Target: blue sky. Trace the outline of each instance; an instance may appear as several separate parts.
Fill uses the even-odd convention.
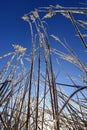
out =
[[[24,22],[21,18],[25,13],[27,13],[35,8],[42,6],[45,6],[53,4],[54,5],[59,4],[63,6],[78,6],[78,4],[82,2],[82,3],[86,3],[86,0],[0,0],[0,51],[1,49],[0,53],[2,56],[2,54],[7,52],[11,50],[12,48],[11,44],[12,45],[14,43],[20,44],[25,46],[26,47],[31,48],[30,41],[31,37],[30,39],[30,33],[29,29],[28,24]],[[49,20],[50,24],[54,24],[55,23],[55,19],[54,21],[50,22]],[[63,32],[61,27],[58,29],[61,30],[60,33],[62,35],[61,31],[62,32]],[[70,30],[66,27],[65,26],[65,30],[67,28],[69,32]],[[57,25],[57,21],[59,21],[59,17],[56,22]],[[61,17],[60,16],[60,21],[61,21]],[[57,31],[56,29],[55,27],[55,31]],[[60,22],[58,22],[60,23],[62,22]],[[63,24],[59,24],[61,25]]]
[[[31,51],[31,41],[30,32],[28,24],[21,19],[22,16],[27,13],[33,10],[34,10],[34,8],[42,7],[43,6],[54,5],[58,4],[62,6],[69,7],[80,7],[82,6],[87,7],[87,5],[81,4],[82,3],[86,3],[86,0],[0,0],[0,55],[13,51],[12,44],[19,44],[23,46],[28,48],[28,51]],[[77,54],[79,54],[80,58],[85,61],[83,58],[83,53],[80,53],[83,48],[83,52],[84,51],[84,47],[80,46],[82,45],[78,37],[74,36],[76,35],[76,33],[70,20],[68,20],[64,17],[62,15],[58,15],[58,17],[56,16],[54,16],[54,18],[47,20],[48,25],[47,26],[47,32],[48,30],[49,34],[53,34],[52,33],[60,37],[60,39],[64,41],[64,37],[66,39],[67,43],[69,43],[72,48],[76,51],[77,51]],[[63,48],[60,46],[55,42],[50,44],[52,45],[51,46],[60,50]],[[68,66],[66,63],[66,67],[70,70]],[[80,17],[79,15],[78,19]],[[86,19],[87,21],[87,18]],[[77,73],[76,74],[77,76]]]

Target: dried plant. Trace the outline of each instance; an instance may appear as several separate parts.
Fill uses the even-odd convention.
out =
[[[14,51],[4,55],[0,56],[0,60],[4,60],[4,58],[9,57],[9,59],[6,64],[0,71],[0,129],[3,130],[87,130],[87,96],[86,92],[87,86],[87,67],[80,59],[71,47],[66,43],[62,41],[59,37],[52,34],[51,35],[52,38],[62,45],[62,48],[66,50],[66,53],[59,50],[51,47],[50,41],[50,37],[46,31],[45,26],[43,20],[45,20],[55,16],[59,13],[65,17],[71,20],[72,23],[78,36],[81,40],[82,46],[84,45],[85,49],[87,49],[87,45],[83,35],[80,30],[78,24],[85,29],[87,22],[82,20],[74,20],[73,14],[87,15],[87,8],[83,8],[63,7],[59,5],[54,6],[50,5],[49,7],[41,7],[23,16],[22,19],[28,23],[30,27],[31,32],[32,44],[32,50],[29,58],[26,54],[26,49],[20,45],[13,45]],[[54,62],[53,56],[56,55],[56,59],[62,58],[61,59],[69,62],[75,66],[81,72],[80,76],[80,80],[82,80],[82,85],[73,80],[73,78],[65,71],[62,68],[61,62]],[[57,65],[61,72],[62,70],[64,75],[66,74],[69,80],[69,81],[65,83],[58,80],[60,73],[55,72],[55,68],[54,64],[58,64]],[[27,61],[28,69],[26,68],[25,60]],[[70,94],[65,91],[67,88],[67,92],[70,87]],[[44,13],[44,16],[40,17],[40,13]],[[72,84],[68,84],[70,80]],[[37,37],[36,35],[37,32]]]

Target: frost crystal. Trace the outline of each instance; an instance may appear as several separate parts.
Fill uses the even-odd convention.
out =
[[[14,48],[16,52],[20,52],[23,56],[25,53],[27,48],[24,48],[20,45],[13,45]]]

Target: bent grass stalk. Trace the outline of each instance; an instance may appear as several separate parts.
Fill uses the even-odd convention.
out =
[[[4,58],[11,56],[11,57],[7,62],[5,66],[1,69],[0,74],[0,129],[3,130],[47,130],[66,130],[64,129],[71,130],[83,130],[87,129],[87,96],[86,92],[87,86],[87,68],[85,64],[80,60],[72,48],[66,43],[62,42],[59,38],[52,34],[51,37],[55,40],[62,45],[62,46],[67,52],[67,53],[57,50],[59,49],[52,48],[50,42],[50,38],[46,30],[43,19],[45,20],[53,17],[59,13],[63,16],[71,20],[76,32],[85,48],[87,48],[86,42],[84,39],[83,35],[77,25],[78,22],[74,19],[73,14],[87,15],[87,9],[83,8],[63,7],[59,5],[54,6],[50,5],[49,7],[42,7],[34,10],[29,13],[24,15],[22,18],[24,21],[28,22],[31,31],[32,45],[31,58],[26,55],[26,49],[19,45],[13,45],[15,51],[10,53],[0,56],[0,60],[4,60]],[[53,57],[55,53],[58,59],[60,58],[69,62],[74,65],[77,69],[81,71],[82,76],[80,76],[82,80],[83,84],[77,84],[68,73],[66,73],[67,77],[68,77],[72,84],[62,82],[57,80],[60,77],[56,77],[54,62]],[[25,59],[29,65],[29,70],[26,70],[26,65],[24,61]],[[67,94],[63,89],[71,89],[71,93]],[[44,15],[41,19],[39,13],[43,13]],[[83,20],[79,20],[80,24]],[[86,27],[86,23],[84,21],[85,25]],[[29,61],[26,59],[31,59]],[[59,72],[58,76],[61,74]],[[58,67],[62,64],[59,62],[60,65]],[[37,32],[37,37],[36,35]],[[64,71],[63,72],[65,75]]]

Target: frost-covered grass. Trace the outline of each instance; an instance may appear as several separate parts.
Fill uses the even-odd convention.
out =
[[[81,26],[85,31],[87,28],[87,21],[79,19],[75,20],[73,14],[87,15],[87,8],[83,8],[63,7],[59,5],[53,6],[52,5],[48,7],[43,7],[36,9],[28,14],[26,14],[21,18],[29,24],[31,32],[32,43],[32,49],[31,54],[27,55],[26,52],[26,48],[24,48],[20,45],[13,45],[14,51],[4,55],[0,57],[1,62],[4,58],[9,57],[9,59],[5,65],[0,71],[0,129],[3,130],[86,130],[87,126],[87,91],[87,66],[81,61],[79,57],[70,46],[66,43],[61,41],[59,37],[52,34],[49,36],[46,31],[45,24],[46,20],[53,17],[59,13],[65,17],[71,20],[72,24],[74,27],[78,37],[81,41],[82,45],[86,51],[87,46],[84,34],[81,33],[79,26]],[[79,79],[83,82],[80,83],[76,81],[78,76],[78,74],[74,79],[68,74],[68,70],[64,69],[64,65],[62,65],[59,59],[64,60],[70,62],[69,66],[72,70],[72,65],[74,65],[81,74]],[[66,53],[55,48],[51,47],[50,41],[50,37],[57,41],[66,51]],[[61,74],[61,70],[68,78],[67,83],[63,82],[65,79],[60,80]],[[59,69],[59,71],[55,70],[55,63]],[[56,55],[56,60],[53,59]],[[41,13],[43,14],[41,18]]]

